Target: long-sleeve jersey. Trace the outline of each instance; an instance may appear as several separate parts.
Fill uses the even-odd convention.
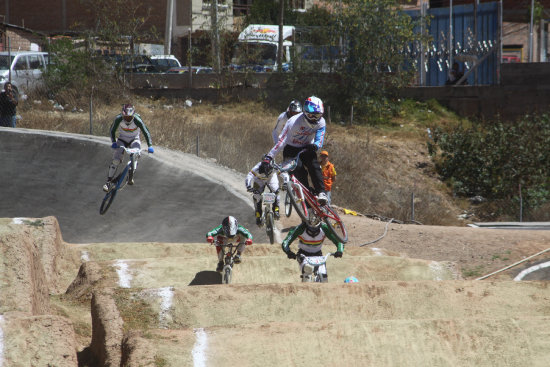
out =
[[[268,155],[273,158],[287,145],[298,147],[304,147],[310,144],[315,144],[319,148],[323,147],[326,125],[324,118],[321,118],[314,127],[311,126],[302,112],[292,117],[288,120],[281,133],[277,142],[270,151]]]
[[[276,175],[274,169],[272,172],[267,178],[264,174],[259,174],[259,169],[261,165],[261,162],[259,162],[250,170],[245,179],[245,183],[246,187],[251,186],[253,182],[257,184],[262,191],[266,184],[268,185],[273,192],[277,191],[279,188],[279,182]]]
[[[223,244],[227,244],[227,238],[224,234],[223,228],[221,224],[210,231],[206,234],[206,238],[211,237],[216,237],[217,241]],[[248,239],[252,240],[253,238],[252,234],[244,227],[240,225],[238,225],[236,238],[234,242],[240,243],[244,243]]]
[[[135,113],[129,125],[123,118],[121,114],[117,115],[114,120],[111,126],[110,131],[110,135],[112,143],[116,142],[117,136],[116,138],[117,131],[119,134],[118,138],[124,142],[129,143],[140,136],[140,130],[143,134],[147,142],[148,146],[152,146],[152,141],[151,136],[147,128],[139,114]]]
[[[324,241],[327,237],[336,245],[337,251],[344,252],[344,244],[340,242],[328,225],[322,222],[319,234],[317,236],[313,237],[306,232],[306,224],[303,223],[291,229],[281,245],[284,252],[288,252],[293,241],[298,238],[299,240],[298,248],[307,253],[315,253],[321,250]]]
[[[288,112],[285,111],[278,116],[277,122],[272,132],[272,136],[274,144],[276,144],[283,129],[289,118],[288,116]]]

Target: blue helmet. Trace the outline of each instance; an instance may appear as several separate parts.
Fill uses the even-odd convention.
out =
[[[352,276],[348,277],[344,280],[344,283],[357,283],[358,281],[358,279],[356,277]]]
[[[310,96],[312,97],[307,98],[303,106],[303,112],[305,116],[307,121],[312,125],[316,125],[322,117],[324,112],[324,108],[322,100],[314,96]]]

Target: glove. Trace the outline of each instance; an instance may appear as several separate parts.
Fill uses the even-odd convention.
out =
[[[247,192],[252,192],[250,193],[254,192],[254,190],[252,186],[247,186]]]
[[[248,239],[245,241],[245,245],[251,245],[252,243],[252,239]]]
[[[154,148],[151,146],[149,146],[148,149],[148,153],[152,153],[150,154],[154,153]]]
[[[208,236],[207,238],[207,242],[212,243],[214,242],[214,238],[212,236]]]
[[[295,253],[291,251],[287,251],[289,252],[286,252],[288,259],[296,259],[296,257],[297,257]]]
[[[115,142],[113,142],[111,146],[113,150],[114,149],[117,149],[118,148],[118,144]]]
[[[314,152],[316,152],[318,150],[318,146],[315,144],[308,144],[305,148],[308,150],[310,150]]]
[[[343,254],[343,252],[339,251],[338,251],[334,253],[334,257],[337,258],[342,258]]]

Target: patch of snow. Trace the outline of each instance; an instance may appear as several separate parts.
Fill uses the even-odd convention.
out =
[[[158,294],[161,298],[161,301],[159,318],[161,326],[167,328],[168,319],[170,310],[172,306],[172,302],[174,293],[174,287],[165,287],[158,289]]]
[[[24,221],[28,219],[26,218],[21,218],[17,217],[19,218],[13,218],[12,222],[15,224],[24,224]]]
[[[132,279],[132,275],[128,272],[128,264],[123,260],[117,260],[117,262],[113,265],[116,269],[117,274],[119,278],[119,286],[122,288],[131,288],[130,283]]]
[[[89,252],[87,251],[82,251],[81,254],[81,260],[82,262],[86,262],[90,261]]]
[[[205,354],[207,346],[207,335],[203,328],[195,328],[194,331],[196,338],[196,340],[192,350],[193,362],[193,367],[206,367],[206,356]]]

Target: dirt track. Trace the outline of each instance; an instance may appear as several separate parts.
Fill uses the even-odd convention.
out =
[[[163,228],[164,213],[149,205],[146,210],[130,207],[146,225],[130,231],[122,219],[105,221],[118,224],[113,228],[98,225],[95,217],[86,222],[86,216],[98,216],[96,196],[78,219],[73,218],[79,203],[61,201],[55,183],[68,177],[45,170],[41,173],[16,175],[21,165],[1,165],[0,172],[26,188],[21,192],[8,185],[0,211],[0,248],[0,341],[0,363],[9,366],[94,366],[98,365],[147,366],[224,366],[238,364],[244,366],[525,366],[550,366],[550,289],[547,282],[517,282],[511,281],[528,262],[483,281],[470,280],[549,247],[550,234],[545,231],[517,231],[389,224],[355,216],[343,217],[351,234],[343,259],[329,259],[329,284],[299,284],[296,264],[283,256],[278,245],[265,244],[261,232],[253,227],[260,240],[247,249],[243,263],[235,268],[235,285],[220,285],[220,275],[215,272],[215,250],[203,242],[204,225],[195,232],[195,221],[216,221],[206,215],[190,218],[188,231],[199,240],[156,240],[157,236],[180,236],[182,220],[173,219],[173,209],[186,211],[181,205],[162,208],[172,214]],[[92,152],[94,145],[104,151],[104,145],[84,139],[75,142],[66,135],[60,141],[53,137],[28,140],[27,133],[0,132],[0,149],[10,158],[19,154],[29,160],[36,160],[36,168],[77,170],[59,155],[51,157],[46,154],[68,146],[79,146],[87,158],[96,154],[100,167],[87,178],[98,182],[78,181],[85,193],[64,185],[69,199],[87,197],[86,192],[97,194],[109,156]],[[231,210],[251,213],[240,175],[220,168],[228,185],[227,193],[218,200],[231,200]],[[193,166],[200,184],[210,195],[220,174],[212,164],[205,162]],[[194,164],[195,157],[178,156],[159,148],[159,167],[173,168],[189,159]],[[41,151],[30,154],[16,144],[16,137],[33,146],[44,142]],[[20,220],[10,216],[44,216],[44,211],[65,218],[58,223],[54,217]],[[357,276],[361,283],[345,285],[341,282],[348,274]],[[294,217],[280,221],[283,232],[296,222]],[[145,158],[140,169],[144,179],[151,173]],[[387,227],[387,234],[373,245],[358,246],[380,237]],[[78,240],[67,240],[64,228],[73,236],[89,236]],[[93,234],[110,240],[89,240]],[[25,213],[11,214],[12,206]],[[138,236],[153,236],[143,242]],[[30,191],[38,183],[41,191]],[[7,153],[6,145],[16,150]],[[530,263],[544,261],[544,256]]]

